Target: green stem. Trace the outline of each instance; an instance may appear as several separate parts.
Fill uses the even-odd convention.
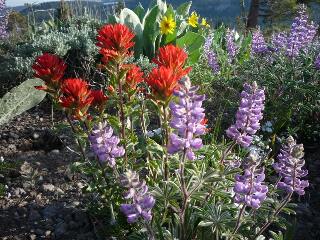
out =
[[[169,158],[167,150],[167,147],[169,139],[168,119],[167,113],[165,105],[163,105],[163,120],[164,120],[162,124],[162,129],[164,132],[164,136],[163,147],[165,151],[164,168],[164,180],[167,181],[168,181],[169,177]]]

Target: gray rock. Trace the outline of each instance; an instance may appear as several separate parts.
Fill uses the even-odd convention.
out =
[[[36,240],[37,236],[35,234],[31,234],[30,236],[30,240]]]
[[[13,193],[15,196],[19,197],[26,194],[26,191],[22,188],[16,188]]]
[[[60,154],[60,150],[59,149],[55,149],[53,150],[49,153],[54,154],[56,154],[54,155]]]
[[[45,231],[45,235],[46,237],[50,236],[52,232],[50,230],[46,230],[48,231]]]
[[[58,214],[60,210],[59,207],[51,205],[43,209],[42,213],[45,219],[46,217],[47,219],[55,216]]]
[[[52,184],[44,184],[43,183],[42,188],[44,191],[48,191],[53,192],[55,190],[55,186]]]
[[[10,132],[9,134],[9,138],[10,137],[16,140],[19,139],[19,135],[15,134],[17,133]]]

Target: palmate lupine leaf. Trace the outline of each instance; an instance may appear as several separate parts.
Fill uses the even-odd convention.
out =
[[[0,100],[0,126],[12,120],[15,116],[19,115],[24,112],[39,104],[43,100],[46,95],[45,91],[39,91],[33,87],[43,84],[42,80],[38,79],[29,79],[18,86],[14,88],[3,96]]]

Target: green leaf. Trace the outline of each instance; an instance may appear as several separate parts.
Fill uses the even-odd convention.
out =
[[[202,46],[204,44],[205,38],[200,34],[192,32],[187,32],[184,36],[178,39],[177,40],[177,45],[182,48],[187,48],[187,50],[189,53],[189,55],[190,59],[188,60],[190,65],[193,64],[198,61],[198,60],[200,56],[200,50],[199,50]]]
[[[178,7],[176,11],[177,11],[177,14],[185,16],[189,15],[190,10],[192,3],[192,1],[188,1],[190,2],[186,2],[182,4]]]
[[[157,36],[160,34],[159,29],[159,23],[161,15],[160,10],[158,6],[156,6],[149,11],[148,11],[144,18],[143,23],[143,42],[145,54],[150,58],[153,58],[155,54],[155,48],[156,50],[155,44]]]
[[[203,227],[208,227],[213,225],[213,222],[211,222],[201,221],[198,225],[198,226]]]
[[[8,122],[16,116],[26,111],[39,104],[43,100],[46,95],[45,91],[36,90],[35,87],[43,84],[43,81],[39,79],[31,79],[22,83],[4,95],[2,99],[0,99],[0,125]]]
[[[145,11],[145,10],[141,4],[140,1],[138,5],[134,10],[135,13],[139,18],[142,23],[144,17]]]

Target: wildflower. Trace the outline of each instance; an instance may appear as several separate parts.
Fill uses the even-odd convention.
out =
[[[65,71],[67,66],[66,65],[64,61],[57,56],[52,54],[46,53],[42,55],[37,57],[35,62],[32,67],[34,71],[34,76],[41,79],[45,82],[46,86],[37,86],[36,88],[40,90],[44,90],[50,92],[56,92],[60,88]]]
[[[272,44],[273,49],[277,52],[285,48],[287,44],[287,35],[283,32],[279,32],[281,33],[273,34],[271,42]]]
[[[244,170],[244,175],[236,174],[235,178],[236,182],[234,188],[235,195],[234,199],[235,203],[241,204],[242,203],[246,205],[255,209],[259,208],[262,202],[266,199],[266,195],[268,191],[268,187],[262,183],[265,178],[264,169],[257,170],[255,167],[251,167]]]
[[[143,73],[140,67],[137,66],[133,64],[128,65],[124,66],[129,69],[126,75],[126,81],[125,85],[126,89],[132,91],[132,90],[136,90],[138,84],[144,80],[143,77]]]
[[[148,222],[152,219],[152,215],[151,210],[155,203],[155,198],[148,193],[148,187],[145,182],[139,180],[139,175],[135,172],[129,170],[126,174],[122,175],[120,179],[120,184],[129,190],[125,193],[125,199],[131,199],[131,204],[121,204],[120,211],[124,213],[127,217],[128,223],[133,223],[137,221],[141,217]]]
[[[8,20],[8,15],[5,9],[6,9],[6,0],[0,0],[0,39],[5,38],[8,36],[7,28]]]
[[[178,104],[172,101],[169,106],[171,111],[172,117],[170,124],[170,126],[176,130],[176,133],[171,133],[169,139],[168,152],[172,154],[183,151],[185,151],[186,155],[189,160],[195,160],[195,155],[193,150],[199,150],[202,146],[202,139],[197,136],[206,134],[206,128],[204,124],[203,124],[205,117],[204,109],[202,107],[202,103],[206,97],[203,95],[197,95],[196,92],[198,89],[198,87],[191,87],[190,79],[187,77],[180,81],[181,88],[173,93],[179,98]]]
[[[309,186],[308,180],[301,180],[300,178],[307,176],[308,171],[303,169],[305,162],[303,158],[304,154],[304,149],[302,144],[297,144],[293,137],[289,136],[287,139],[286,143],[282,148],[278,156],[278,162],[274,163],[273,166],[275,170],[279,175],[282,179],[277,186],[278,188],[283,189],[289,193],[295,192],[299,195],[304,195],[305,193],[304,188]]]
[[[290,57],[294,57],[298,55],[300,51],[301,50],[307,46],[314,38],[316,34],[316,32],[317,26],[312,23],[312,21],[309,25],[308,19],[309,21],[308,16],[306,11],[306,7],[303,5],[301,5],[298,12],[298,16],[295,18],[293,23],[292,24],[290,33],[288,37],[286,54]]]
[[[204,48],[204,53],[207,60],[208,64],[214,73],[219,73],[220,71],[220,67],[218,62],[217,57],[215,53],[211,48],[212,43],[213,39],[213,37],[212,36],[208,36],[205,41]]]
[[[160,30],[161,34],[166,34],[164,35],[173,34],[175,29],[176,29],[176,23],[173,18],[172,15],[168,15],[170,16],[164,16],[161,21],[160,24]]]
[[[260,29],[257,29],[253,34],[252,38],[252,42],[251,46],[252,54],[264,54],[268,52],[269,51],[266,43],[262,33],[261,33]]]
[[[315,68],[318,70],[320,70],[320,54],[318,54],[317,58],[316,56],[315,64]]]
[[[184,67],[185,64],[188,57],[187,53],[182,49],[178,47],[171,44],[160,48],[157,57],[153,59],[153,62],[159,66],[163,66],[172,69],[172,70],[176,76],[177,76],[178,80],[189,73],[191,71],[191,67],[185,68]]]
[[[75,79],[70,78],[65,80],[62,85],[61,88],[62,97],[60,99],[60,104],[65,108],[73,115],[78,119],[82,119],[87,113],[87,111],[94,98],[92,97],[91,92],[86,81],[80,79],[74,78]]]
[[[106,162],[110,165],[108,166],[114,167],[116,163],[115,159],[121,157],[124,155],[125,151],[123,147],[118,145],[120,141],[119,137],[115,135],[114,134],[112,127],[110,126],[105,122],[102,122],[97,125],[96,125],[92,131],[90,137],[89,135],[89,139],[91,143],[91,148],[93,151],[97,156],[100,162]]]
[[[172,96],[173,92],[178,86],[178,80],[177,76],[173,73],[172,69],[162,66],[158,67],[160,68],[155,68],[150,72],[146,81],[148,85],[149,85],[151,89],[153,94],[157,100],[166,101]]]
[[[201,26],[206,27],[210,27],[210,26],[207,21],[206,18],[202,18],[201,22]]]
[[[103,56],[102,62],[106,63],[111,60],[115,61],[119,61],[130,55],[131,55],[130,49],[134,46],[133,38],[135,37],[134,33],[126,26],[121,24],[107,24],[101,28],[98,32],[97,41],[98,41],[97,46],[101,47],[100,52]]]
[[[96,107],[100,110],[98,111],[103,111],[103,109],[108,99],[108,97],[104,94],[102,90],[92,90],[90,93],[93,98],[91,105],[92,106]]]
[[[244,84],[244,89],[241,94],[241,100],[239,108],[236,115],[236,123],[228,128],[226,132],[227,136],[231,138],[239,144],[244,147],[249,147],[251,144],[253,137],[252,137],[260,128],[260,121],[263,117],[262,110],[263,112],[264,106],[265,95],[263,89],[259,89],[255,81],[252,85]]]
[[[237,49],[235,44],[234,41],[234,35],[232,31],[229,30],[231,29],[227,29],[226,36],[226,41],[228,56],[228,61],[231,63],[234,59],[237,53]]]
[[[191,16],[188,18],[188,24],[193,27],[195,28],[199,25],[198,24],[199,17],[196,12],[192,12]]]

